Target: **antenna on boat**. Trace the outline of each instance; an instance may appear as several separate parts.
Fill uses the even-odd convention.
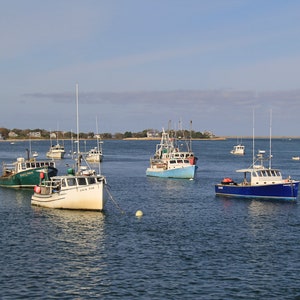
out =
[[[99,144],[100,140],[100,136],[98,126],[98,118],[96,115],[96,134],[97,146],[97,150],[98,156],[100,152],[100,148]],[[99,170],[99,174],[101,174],[101,157],[99,156],[99,165],[98,163]],[[102,150],[101,153],[102,155]]]
[[[253,155],[252,165],[254,168],[255,158],[255,137],[254,139],[255,135],[254,129],[255,125],[255,110],[253,107],[253,121],[252,136],[253,141],[252,144],[252,157]]]
[[[79,115],[78,98],[78,83],[76,83],[76,114],[77,118],[76,122],[77,130],[77,168],[79,171],[80,163],[80,157],[79,140]]]
[[[269,169],[271,169],[271,162],[272,158],[271,147],[272,149],[271,145],[272,147],[271,143],[272,144],[271,140],[272,134],[272,109],[270,109],[270,135],[269,139],[270,139],[269,141],[270,145],[269,156],[270,154],[269,161]]]
[[[190,135],[189,146],[189,150],[192,151],[192,120],[190,120]]]
[[[169,120],[168,125],[168,133],[170,133],[171,126],[170,126],[171,124],[171,120]]]

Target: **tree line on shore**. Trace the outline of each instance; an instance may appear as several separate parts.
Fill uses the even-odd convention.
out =
[[[50,139],[52,133],[56,138],[63,139],[70,139],[78,137],[76,133],[69,131],[66,132],[62,131],[57,131],[53,132],[42,129],[33,129],[35,130],[27,129],[6,129],[8,128],[0,128],[0,134],[3,140],[12,139]],[[123,133],[113,133],[115,134],[107,133],[102,133],[98,134],[101,139],[115,139],[136,138],[159,137],[161,136],[161,132],[155,131],[158,134],[155,136],[149,136],[149,132],[153,132],[153,129],[147,129],[140,132],[135,132],[127,131]],[[216,137],[209,131],[200,132],[184,130],[176,130],[178,131],[171,130],[171,135],[175,136],[175,133],[177,137],[182,137],[196,139],[203,139],[212,138]],[[80,139],[97,139],[97,133],[91,132],[80,132],[79,135]]]

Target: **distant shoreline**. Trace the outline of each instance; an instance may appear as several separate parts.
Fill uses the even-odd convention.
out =
[[[102,141],[118,140],[131,141],[160,141],[162,137],[155,138],[151,138],[145,137],[143,138],[133,138],[113,139],[102,139]],[[224,137],[204,138],[193,138],[192,141],[222,141],[230,139],[236,139],[236,137],[232,136],[222,136]],[[271,138],[274,139],[300,139],[300,136],[275,136]],[[30,141],[27,139],[7,139],[3,140],[0,140],[0,142],[17,142]],[[269,137],[267,136],[258,136],[254,138],[257,139],[269,139]],[[31,142],[36,141],[50,141],[47,139],[33,139],[32,137]],[[251,139],[254,137],[248,136],[244,137],[242,138],[244,139]],[[59,139],[62,141],[69,141],[72,139]],[[92,141],[97,139],[80,139],[83,140],[88,140]]]
[[[155,138],[151,138],[146,137],[142,138],[124,138],[121,140],[136,140],[153,141],[160,141],[161,139],[161,137]],[[193,141],[196,140],[204,140],[202,141],[207,140],[205,141],[210,140],[226,140],[226,138],[222,137],[218,137],[216,138],[202,138],[204,139],[196,138],[192,139]],[[183,140],[185,140],[184,138]]]

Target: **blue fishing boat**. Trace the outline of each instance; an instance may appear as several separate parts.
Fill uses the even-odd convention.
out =
[[[253,160],[252,164],[249,168],[236,170],[238,173],[242,173],[243,175],[241,182],[236,182],[228,177],[224,178],[221,183],[215,185],[215,194],[218,196],[226,196],[244,198],[256,198],[293,201],[297,201],[299,181],[291,179],[290,177],[284,178],[283,177],[280,170],[272,168],[271,163],[272,159],[271,148],[271,125],[270,127],[270,151],[269,156],[265,158],[265,151],[263,150],[259,151],[255,158],[254,153],[254,133],[253,136]],[[268,167],[264,167],[264,161],[269,161]]]
[[[236,170],[243,175],[242,181],[238,183],[228,177],[223,179],[221,183],[215,185],[215,191],[216,195],[245,198],[256,198],[273,199],[293,201],[297,201],[299,182],[288,177],[284,179],[279,169],[264,167],[263,163],[265,151],[259,151],[257,158],[261,163],[258,165],[254,164],[249,168]]]
[[[160,143],[156,145],[156,150],[154,156],[150,158],[150,166],[146,169],[146,176],[166,178],[190,179],[194,179],[196,172],[197,168],[196,164],[197,160],[191,148],[191,141],[185,144],[185,149],[181,148],[184,144],[178,143],[177,138],[170,138],[169,133],[163,130],[161,139]]]

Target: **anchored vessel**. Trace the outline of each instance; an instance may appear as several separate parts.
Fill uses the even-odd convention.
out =
[[[237,170],[237,172],[242,173],[243,175],[242,181],[238,183],[234,182],[231,178],[224,178],[221,183],[215,185],[215,191],[216,195],[236,197],[253,198],[274,199],[292,201],[297,201],[299,181],[294,180],[289,177],[283,178],[280,170],[272,168],[271,163],[272,159],[271,148],[271,124],[270,126],[270,149],[269,157],[265,158],[265,151],[263,150],[258,151],[256,158],[254,156],[254,128],[253,131],[253,160],[252,164],[249,168]],[[269,167],[264,167],[264,161],[269,160]]]
[[[296,201],[298,194],[299,181],[293,180],[289,177],[283,178],[280,170],[272,168],[268,168],[263,165],[264,155],[265,151],[259,151],[257,157],[257,161],[261,161],[259,165],[253,164],[250,168],[237,170],[237,172],[242,173],[243,175],[242,181],[238,183],[234,182],[231,178],[224,178],[221,183],[215,185],[215,191],[216,195],[231,196],[249,198],[257,198],[274,199]]]
[[[15,162],[11,163],[3,163],[2,170],[3,168],[2,176],[0,176],[0,186],[6,187],[17,188],[31,188],[38,184],[40,180],[40,176],[44,176],[45,178],[49,178],[56,175],[58,171],[55,166],[55,162],[48,160],[37,160],[34,158],[29,158],[29,154],[27,149],[27,160],[23,157],[19,157]]]
[[[76,85],[77,120],[77,147],[76,168],[69,168],[66,175],[53,177],[49,180],[41,179],[40,184],[34,187],[34,193],[31,199],[31,204],[44,207],[62,209],[85,210],[94,210],[103,211],[105,202],[104,199],[104,186],[106,183],[106,179],[103,175],[95,173],[97,172],[91,169],[85,160],[85,165],[83,164],[84,156],[80,153],[79,144],[78,112],[78,85]]]
[[[161,139],[160,143],[156,145],[156,150],[154,156],[150,158],[150,166],[146,169],[146,176],[169,178],[189,179],[193,179],[195,176],[197,168],[196,164],[197,160],[191,148],[191,142],[186,144],[186,148],[185,150],[181,148],[178,142],[175,138],[170,138],[170,134],[163,130]]]

